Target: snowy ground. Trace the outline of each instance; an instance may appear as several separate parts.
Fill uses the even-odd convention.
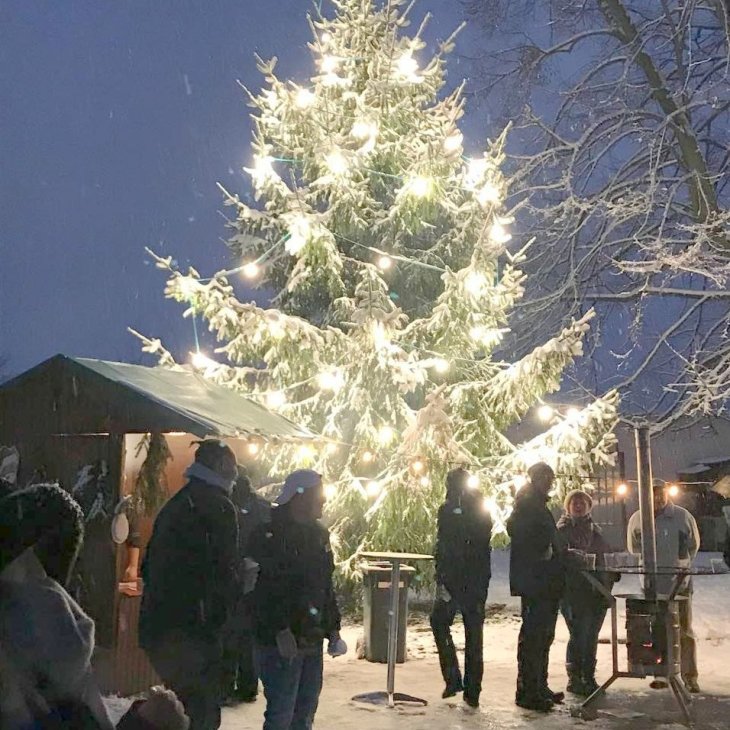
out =
[[[396,670],[396,691],[417,695],[429,701],[428,707],[389,710],[353,703],[350,698],[361,692],[385,689],[386,666],[356,659],[353,650],[362,628],[350,625],[342,632],[351,650],[347,657],[325,659],[325,684],[315,725],[319,729],[356,730],[437,730],[488,730],[530,728],[549,730],[578,727],[600,730],[648,729],[680,730],[681,718],[669,691],[652,691],[647,680],[619,680],[599,706],[597,719],[590,722],[571,718],[568,705],[547,716],[522,711],[514,705],[515,661],[519,623],[516,600],[509,596],[507,581],[507,554],[494,553],[493,578],[489,599],[492,609],[485,625],[485,675],[481,709],[476,712],[465,709],[460,702],[440,700],[442,685],[435,648],[425,616],[414,616],[408,632],[409,661]],[[695,727],[702,730],[730,729],[730,575],[701,577],[695,587],[694,625],[699,641],[700,682],[704,693],[694,701]],[[223,730],[247,730],[261,727],[264,702],[261,698],[256,704],[224,709]],[[563,664],[568,632],[560,618],[557,636],[551,655],[551,685],[554,690],[564,689],[566,679]],[[610,674],[610,646],[603,642],[599,647],[598,681]],[[637,592],[639,583],[625,579],[617,585],[616,593]],[[463,632],[458,624],[455,629],[457,645],[463,647]],[[619,652],[620,667],[625,668],[625,649],[622,645]],[[610,626],[607,620],[602,638],[607,639]],[[624,619],[620,616],[619,629],[622,635]],[[702,562],[709,564],[710,555],[705,555]]]

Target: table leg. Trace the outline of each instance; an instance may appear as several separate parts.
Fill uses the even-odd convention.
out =
[[[388,702],[388,707],[394,707],[395,681],[395,670],[397,657],[398,639],[399,603],[400,573],[400,561],[396,560],[392,562],[391,582],[391,603],[389,627],[388,650],[387,658],[388,662],[387,684]]]

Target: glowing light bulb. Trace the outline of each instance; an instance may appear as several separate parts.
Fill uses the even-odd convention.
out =
[[[267,404],[272,408],[279,408],[283,406],[286,402],[286,396],[284,392],[278,391],[272,391],[267,394]]]
[[[464,284],[465,288],[472,296],[477,297],[481,295],[487,283],[486,277],[481,272],[472,271],[465,277]]]
[[[437,373],[443,374],[449,371],[450,365],[448,361],[442,358],[436,358],[433,362],[433,366]]]
[[[492,241],[499,244],[506,244],[512,237],[501,223],[497,221],[498,222],[493,223],[490,229],[489,235]]]
[[[618,496],[623,497],[627,495],[629,490],[628,484],[624,483],[620,483],[616,488],[616,492]]]
[[[325,448],[325,452],[329,455],[333,455],[337,453],[338,449],[338,444],[337,444],[333,442],[328,442]]]
[[[381,322],[374,322],[372,326],[372,331],[373,346],[378,350],[386,349],[390,344],[390,340],[385,329],[385,328]]]
[[[668,494],[672,499],[678,496],[680,492],[680,487],[676,484],[668,484],[667,489]]]
[[[251,279],[256,278],[260,272],[260,268],[256,262],[249,262],[243,266],[242,273],[246,278]]]
[[[389,270],[392,266],[393,261],[389,256],[383,255],[378,260],[378,266],[381,270],[385,271]]]
[[[566,418],[569,422],[574,423],[578,421],[580,417],[581,413],[580,409],[574,407],[570,407],[566,412]]]
[[[366,492],[369,497],[376,497],[380,493],[381,489],[381,485],[378,481],[374,480],[367,483],[366,488]]]
[[[500,199],[500,192],[498,188],[491,183],[486,183],[479,191],[476,196],[479,203],[483,205],[499,203]]]
[[[332,36],[329,32],[325,31],[326,32],[323,32],[320,38],[321,43],[326,45],[327,44],[332,40]]]
[[[318,377],[318,381],[320,388],[327,391],[338,392],[344,385],[344,379],[342,373],[338,370],[333,371],[328,371],[320,373]]]
[[[325,163],[333,175],[342,175],[346,173],[349,167],[347,160],[339,150],[335,150],[327,155],[325,159]]]
[[[486,159],[482,157],[483,158],[473,158],[469,160],[465,176],[465,183],[468,188],[473,189],[481,182],[486,174],[489,164]]]
[[[313,447],[307,444],[305,444],[300,446],[297,450],[297,456],[299,460],[310,460],[315,457],[316,453]]]
[[[390,443],[395,437],[395,432],[393,428],[389,426],[384,426],[379,429],[378,435],[378,440],[381,445],[386,445]]]
[[[548,422],[553,418],[554,412],[553,408],[546,404],[539,406],[537,413],[539,420],[543,422]]]
[[[411,467],[416,474],[421,473],[425,467],[423,461],[419,460],[415,460],[411,465]]]
[[[289,228],[289,236],[285,242],[285,250],[292,255],[298,255],[303,249],[307,243],[311,235],[311,226],[307,217],[303,215],[298,215],[292,222]]]
[[[250,442],[247,446],[247,450],[248,454],[252,456],[256,456],[259,453],[260,449],[258,443],[254,442]]]
[[[326,500],[329,501],[333,499],[337,494],[337,489],[336,485],[330,483],[330,484],[325,485],[324,490]]]
[[[213,360],[200,351],[197,351],[191,355],[191,362],[194,368],[198,369],[203,370],[214,367],[218,364]]]
[[[407,191],[416,197],[422,198],[427,196],[430,194],[432,187],[432,182],[431,178],[424,176],[416,176],[407,183]]]
[[[295,98],[295,102],[298,107],[303,109],[311,106],[315,103],[316,98],[314,93],[308,89],[304,88],[300,88],[297,92]]]
[[[352,136],[361,140],[367,139],[376,135],[378,129],[376,124],[363,120],[358,120],[353,125],[351,131]]]
[[[334,73],[337,69],[339,64],[339,59],[330,55],[326,55],[322,57],[320,68],[322,72],[326,74],[330,74]]]
[[[418,62],[412,57],[411,52],[407,52],[398,59],[397,64],[397,70],[399,74],[405,78],[413,80],[413,79],[417,78]]]
[[[519,490],[523,488],[528,484],[528,480],[525,475],[519,474],[521,475],[515,475],[513,479],[514,484],[516,489]]]
[[[273,166],[274,159],[270,156],[256,156],[254,164],[254,169],[257,175],[264,177],[276,174],[275,173]]]
[[[457,152],[461,150],[463,142],[463,134],[457,130],[445,138],[443,144],[444,149],[448,154]]]
[[[491,515],[495,515],[498,511],[498,507],[495,498],[485,498],[483,501],[483,509]]]
[[[419,483],[421,487],[428,487],[430,484],[430,480],[428,476],[423,476],[419,479]]]
[[[177,276],[177,283],[181,293],[186,299],[190,299],[196,292],[197,288],[197,282],[189,276]]]
[[[471,474],[467,480],[467,486],[471,489],[476,489],[479,485],[479,479],[477,475]]]
[[[371,451],[367,450],[365,451],[364,451],[361,458],[364,463],[370,463],[375,459],[374,455]]]

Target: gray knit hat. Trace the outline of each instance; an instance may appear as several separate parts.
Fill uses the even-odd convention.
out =
[[[591,496],[586,491],[579,489],[574,489],[567,494],[564,501],[564,509],[566,513],[569,512],[570,503],[575,496],[580,496],[584,498],[588,504],[589,508],[589,511],[591,511],[593,506],[593,500]]]
[[[83,541],[83,514],[77,502],[65,491],[56,485],[48,484],[38,484],[14,492],[0,500],[0,572],[28,548],[33,547],[47,574],[62,585],[67,584]]]

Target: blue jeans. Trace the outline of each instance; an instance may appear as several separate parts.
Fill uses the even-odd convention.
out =
[[[600,631],[605,619],[607,610],[601,607],[577,606],[564,600],[561,605],[561,611],[568,627],[570,635],[566,656],[566,669],[569,676],[584,680],[595,680],[597,647]]]
[[[322,647],[300,651],[294,659],[286,660],[281,657],[276,647],[258,646],[257,651],[260,677],[262,682],[267,703],[263,730],[311,730],[317,708],[322,685],[323,673],[323,654]]]

